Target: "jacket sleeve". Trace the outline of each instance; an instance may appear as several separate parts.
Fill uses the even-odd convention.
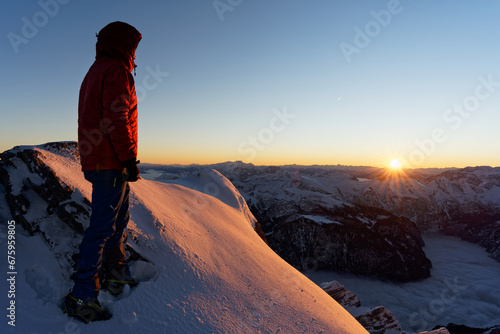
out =
[[[130,73],[127,72],[125,68],[117,66],[104,77],[103,88],[103,131],[108,133],[113,147],[120,161],[124,161],[137,157],[137,151],[136,135],[132,123],[132,117],[137,115],[137,100],[135,97],[135,91],[133,79]]]

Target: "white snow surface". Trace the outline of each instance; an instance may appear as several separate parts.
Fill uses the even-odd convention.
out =
[[[214,171],[206,171],[195,177],[168,184],[144,180],[131,184],[131,220],[129,225],[130,241],[140,253],[158,267],[159,273],[153,280],[143,281],[151,269],[146,266],[132,268],[132,274],[141,282],[127,297],[115,300],[101,293],[100,302],[114,314],[111,320],[86,325],[63,314],[58,305],[72,286],[72,281],[64,278],[57,261],[40,235],[29,237],[18,225],[16,236],[16,327],[9,326],[6,309],[8,285],[5,279],[1,280],[3,312],[0,328],[0,333],[286,333],[368,333],[351,315],[319,287],[276,255],[259,237],[253,229],[255,220],[241,196],[226,178]],[[46,163],[61,180],[73,188],[75,198],[91,198],[91,184],[85,181],[77,159],[37,148],[43,155]],[[6,224],[0,224],[0,247],[6,254],[7,234]],[[6,255],[2,267],[6,271]],[[6,210],[1,209],[2,216],[6,216]]]
[[[324,224],[335,224],[342,225],[342,223],[320,216],[314,215],[303,215],[303,217],[311,220],[321,225]]]

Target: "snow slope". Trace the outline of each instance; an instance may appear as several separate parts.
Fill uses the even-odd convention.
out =
[[[57,305],[72,286],[72,282],[61,271],[59,264],[40,235],[29,237],[18,224],[16,236],[17,271],[16,284],[16,327],[9,326],[4,315],[0,324],[0,333],[11,333],[250,333],[366,333],[365,329],[343,308],[320,288],[276,255],[259,237],[253,229],[254,219],[241,196],[223,176],[214,171],[206,171],[187,180],[180,180],[178,184],[167,184],[144,180],[131,184],[131,221],[129,227],[129,243],[160,270],[154,280],[144,281],[153,269],[147,265],[132,267],[132,271],[141,283],[128,297],[116,300],[101,294],[101,303],[115,314],[111,320],[84,325],[63,315]],[[84,180],[76,157],[48,151],[42,147],[36,147],[45,163],[54,171],[61,181],[73,187],[73,199],[90,198],[91,186]],[[7,235],[3,217],[0,227],[0,247],[5,251]],[[1,281],[0,291],[8,291],[5,280]],[[6,216],[5,203],[0,204],[2,216]]]

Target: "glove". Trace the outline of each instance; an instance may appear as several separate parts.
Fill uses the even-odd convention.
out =
[[[137,166],[140,162],[135,159],[137,158],[133,158],[123,162],[124,166],[124,170],[122,174],[122,175],[124,181],[133,182],[137,181],[140,177],[140,172]]]

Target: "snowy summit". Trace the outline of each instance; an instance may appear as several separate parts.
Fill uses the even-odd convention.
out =
[[[319,287],[289,265],[272,251],[254,230],[255,220],[243,198],[230,182],[217,171],[209,170],[168,184],[144,180],[132,184],[131,215],[128,231],[129,252],[138,253],[144,261],[132,261],[131,270],[140,285],[118,298],[102,293],[101,304],[114,315],[110,320],[92,323],[87,325],[70,318],[61,312],[59,304],[72,286],[70,275],[81,236],[76,226],[86,227],[92,185],[84,179],[74,143],[58,143],[31,147],[18,147],[1,155],[0,170],[2,180],[0,210],[3,222],[16,220],[16,314],[15,327],[8,324],[5,318],[0,324],[1,333],[145,333],[366,333],[365,329],[341,306]],[[0,230],[0,244],[6,245],[8,227],[3,223]],[[59,188],[67,193],[67,198],[55,203]],[[50,186],[47,176],[52,174],[60,185]],[[20,203],[18,211],[12,213],[12,207]],[[3,198],[6,193],[9,206]],[[67,224],[71,219],[73,226]]]

